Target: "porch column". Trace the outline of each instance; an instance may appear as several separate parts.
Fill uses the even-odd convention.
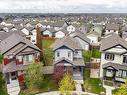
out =
[[[10,84],[9,73],[5,73],[4,76],[7,84]]]
[[[104,81],[106,77],[106,71],[108,70],[104,69],[103,70],[103,77]]]
[[[79,67],[81,68],[81,76],[83,76],[83,67]]]

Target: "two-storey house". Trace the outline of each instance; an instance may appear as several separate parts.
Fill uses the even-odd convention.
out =
[[[59,66],[64,66],[64,71],[66,72],[70,72],[74,77],[74,79],[83,79],[83,67],[85,66],[84,61],[82,55],[82,50],[83,50],[78,41],[72,37],[68,36],[65,37],[61,39],[56,40],[53,50],[54,50],[54,65],[56,69],[58,65]]]
[[[120,38],[117,34],[113,34],[109,36],[103,39],[102,38],[101,48],[100,46],[101,54],[101,59],[100,74],[100,78],[104,79],[105,80],[112,79],[114,83],[115,82],[125,82],[125,81],[127,77],[127,43],[124,39]]]
[[[14,33],[13,33],[8,36],[3,37],[3,39],[1,39],[0,46],[0,52],[3,56],[3,66],[2,71],[4,75],[7,85],[7,88],[11,87],[12,89],[11,85],[19,85],[24,83],[24,70],[28,65],[33,63],[35,61],[40,61],[38,60],[40,53],[40,49],[29,41],[29,40],[24,37],[21,36],[21,35]],[[8,92],[9,93],[10,89]]]

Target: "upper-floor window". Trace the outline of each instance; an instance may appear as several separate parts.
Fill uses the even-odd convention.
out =
[[[61,56],[60,55],[59,51],[58,53],[57,51],[57,57]]]
[[[19,62],[22,62],[22,56],[18,56]]]
[[[33,60],[33,56],[31,55],[26,55],[25,57],[25,61],[30,62],[34,61]]]
[[[71,52],[68,52],[68,57],[72,56],[71,55]]]
[[[123,63],[126,63],[127,65],[127,56],[123,56]]]
[[[105,55],[105,59],[108,60],[109,60],[113,61],[114,59],[114,54],[110,53],[106,53]]]

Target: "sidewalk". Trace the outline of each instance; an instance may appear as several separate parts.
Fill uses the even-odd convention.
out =
[[[53,92],[48,92],[37,94],[35,95],[60,95],[60,92],[58,91],[51,91]],[[72,91],[75,93],[79,93],[76,95],[97,95],[99,94],[95,94],[86,92],[82,92],[79,94],[80,93],[76,91]]]

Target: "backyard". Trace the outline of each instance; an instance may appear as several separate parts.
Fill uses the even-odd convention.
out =
[[[51,46],[54,42],[56,40],[48,39],[43,39],[42,43],[43,47],[43,49],[44,61],[45,65],[46,65],[49,66],[47,65],[52,65],[53,61],[53,51],[51,47]]]
[[[102,83],[100,79],[98,78],[90,78],[90,69],[89,68],[85,68],[84,75],[84,85],[85,91],[93,93],[100,94],[100,92],[105,92],[105,90],[102,86]]]

